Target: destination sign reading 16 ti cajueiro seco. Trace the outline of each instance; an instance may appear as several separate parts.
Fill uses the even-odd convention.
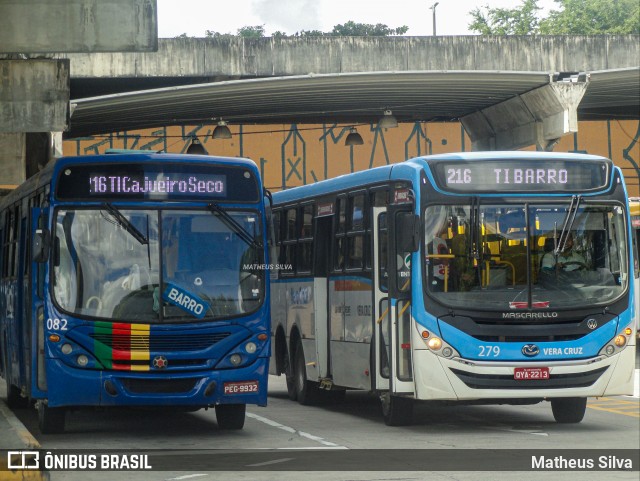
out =
[[[226,176],[222,175],[203,174],[193,175],[177,174],[172,176],[166,175],[150,178],[146,176],[142,179],[138,179],[125,175],[117,175],[103,176],[97,175],[89,177],[89,194],[125,194],[138,193],[153,194],[157,193],[178,194],[193,194],[226,195]]]

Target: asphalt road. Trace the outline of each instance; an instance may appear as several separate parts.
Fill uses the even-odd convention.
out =
[[[19,419],[45,450],[129,450],[131,454],[163,449],[162,458],[153,458],[168,470],[160,471],[86,472],[51,471],[50,480],[192,480],[339,480],[434,479],[479,480],[514,479],[515,472],[500,471],[512,461],[518,466],[517,457],[521,455],[562,453],[572,455],[567,449],[586,449],[596,462],[601,455],[608,461],[612,450],[640,450],[640,400],[638,396],[590,399],[584,421],[575,425],[562,425],[554,422],[549,403],[527,406],[446,406],[424,402],[416,406],[413,426],[389,427],[383,423],[378,399],[364,392],[350,392],[341,405],[303,406],[288,399],[283,377],[270,377],[269,407],[249,406],[245,428],[240,432],[218,430],[214,410],[191,413],[139,409],[81,410],[69,413],[65,433],[58,435],[42,435],[38,432],[36,411],[31,409],[16,412]],[[522,467],[517,474],[518,479],[576,479],[576,471],[532,471]],[[638,472],[612,471],[579,472],[579,479],[637,479]],[[432,472],[432,466],[440,466],[443,461],[455,468]],[[233,471],[214,471],[225,467],[232,466]]]

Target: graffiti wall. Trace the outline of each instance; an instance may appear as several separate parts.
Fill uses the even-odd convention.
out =
[[[190,126],[173,126],[137,131],[118,132],[106,135],[66,140],[63,147],[65,155],[80,155],[102,153],[107,149],[147,149],[177,153],[185,153],[195,135],[210,155],[249,157],[258,165],[267,187],[273,191],[309,183],[353,172],[398,162],[417,156],[471,150],[471,142],[459,122],[431,123],[400,123],[399,128],[380,130],[374,124],[356,126],[364,141],[363,145],[345,146],[345,139],[352,125],[322,124],[230,125],[233,137],[229,139],[212,139],[215,123]],[[630,196],[640,196],[640,122],[634,120],[581,121],[577,133],[563,137],[554,148],[554,152],[578,152],[604,156],[612,159],[622,170],[625,176]]]

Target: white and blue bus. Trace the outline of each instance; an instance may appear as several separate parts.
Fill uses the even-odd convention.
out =
[[[57,158],[0,202],[0,372],[6,381],[8,404],[14,408],[36,403],[42,433],[63,432],[67,411],[86,406],[160,406],[191,410],[215,406],[219,428],[242,429],[247,404],[266,405],[270,336],[269,280],[263,266],[267,261],[265,194],[256,165],[249,159],[142,153]]]
[[[488,152],[428,156],[274,193],[274,221],[279,269],[272,283],[272,374],[285,374],[290,397],[306,405],[332,393],[334,400],[348,389],[366,390],[380,395],[385,422],[392,426],[411,422],[414,402],[426,400],[488,404],[528,404],[550,401],[555,421],[574,424],[584,419],[587,397],[632,394],[636,343],[633,326],[633,257],[627,195],[621,171],[608,159],[596,156],[532,152]]]

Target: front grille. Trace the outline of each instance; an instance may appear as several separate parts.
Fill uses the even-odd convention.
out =
[[[594,370],[580,373],[560,374],[552,374],[548,380],[515,380],[512,374],[508,375],[493,375],[472,373],[455,369],[450,369],[455,375],[469,387],[473,389],[544,389],[551,388],[551,389],[587,387],[593,385],[609,367],[605,367]]]
[[[533,343],[551,342],[570,341],[576,340],[582,338],[586,334],[558,335],[549,335],[542,333],[533,333],[527,336],[522,335],[506,336],[496,335],[492,336],[488,335],[484,335],[473,336],[478,340],[484,342],[510,342]]]
[[[440,323],[449,325],[481,342],[526,343],[561,342],[576,341],[594,332],[589,321],[596,320],[597,324],[596,330],[605,326],[616,317],[610,314],[593,314],[580,319],[560,320],[504,320],[478,319],[462,316],[444,316],[440,318]]]
[[[126,390],[132,393],[143,394],[152,394],[156,393],[161,394],[170,394],[185,393],[191,391],[195,386],[198,379],[194,378],[174,379],[133,379],[127,378],[121,380]]]
[[[157,351],[161,352],[182,351],[196,351],[206,349],[223,340],[228,337],[231,333],[227,332],[220,332],[218,333],[178,335],[173,334],[169,335],[156,334],[146,335],[129,335],[102,333],[96,333],[90,334],[94,341],[99,342],[115,350],[128,351]]]

